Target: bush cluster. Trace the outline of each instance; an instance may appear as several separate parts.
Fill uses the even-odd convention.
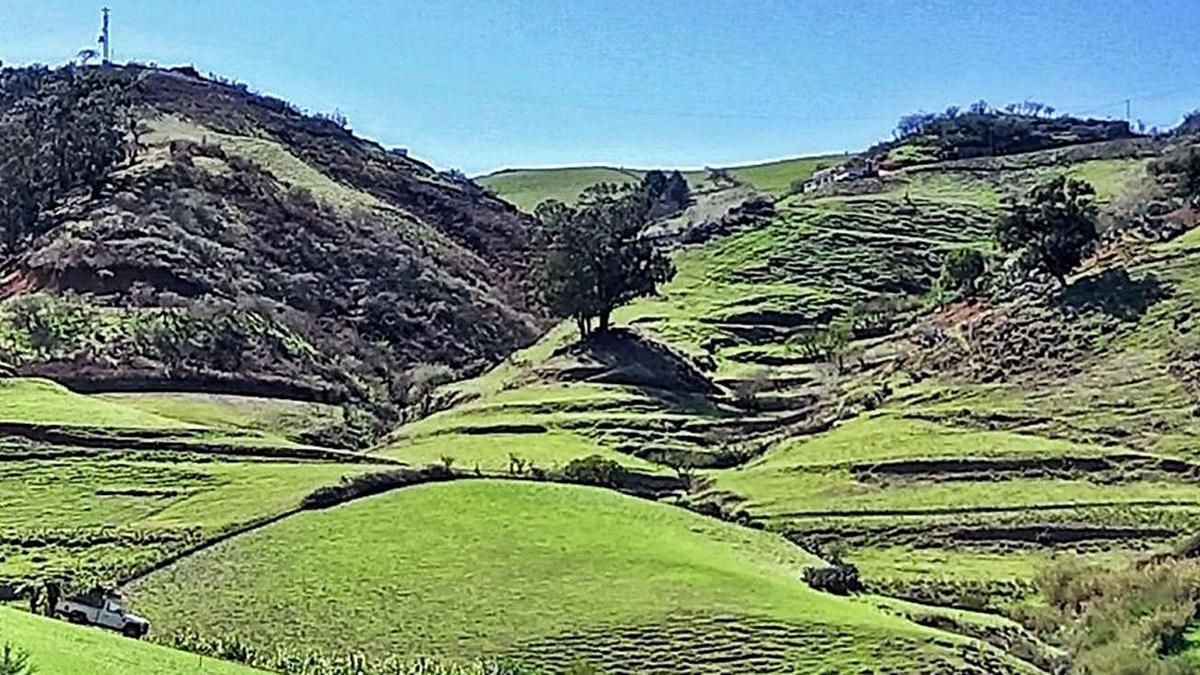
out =
[[[598,454],[573,460],[562,469],[562,476],[565,481],[575,483],[608,487],[620,487],[627,477],[627,470],[614,460],[604,458]]]
[[[1134,564],[1124,569],[1108,571],[1072,560],[1054,565],[1042,571],[1037,578],[1038,589],[1046,605],[1025,606],[1022,619],[1041,634],[1067,648],[1073,672],[1088,674],[1113,673],[1195,673],[1196,664],[1181,653],[1185,643],[1185,634],[1196,619],[1200,592],[1200,561],[1167,559]]]
[[[829,566],[821,567],[809,567],[804,570],[803,577],[805,583],[814,589],[839,595],[846,595],[864,590],[859,572],[854,564],[840,562]]]
[[[443,465],[430,465],[421,469],[398,469],[390,471],[361,474],[353,476],[344,476],[337,485],[325,486],[318,488],[301,499],[301,507],[305,509],[322,509],[363,497],[381,493],[402,487],[424,483],[451,480],[456,477],[450,466]]]

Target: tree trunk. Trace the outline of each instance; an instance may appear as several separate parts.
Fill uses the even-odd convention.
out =
[[[604,309],[599,315],[599,323],[598,332],[605,332],[609,330],[610,326],[611,309]]]

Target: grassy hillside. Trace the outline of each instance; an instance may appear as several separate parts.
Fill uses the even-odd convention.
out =
[[[49,228],[5,251],[0,291],[0,370],[0,422],[0,598],[27,580],[122,583],[161,639],[237,637],[253,648],[465,659],[511,657],[558,673],[580,659],[620,672],[1022,672],[1053,669],[1055,652],[1012,621],[1037,596],[1036,574],[1062,558],[1115,567],[1176,546],[1199,529],[1200,407],[1200,244],[1189,209],[1136,221],[1125,208],[1153,191],[1147,172],[1163,142],[1145,138],[1081,145],[1046,120],[1038,152],[975,158],[932,136],[887,147],[899,171],[798,196],[787,187],[838,156],[802,158],[731,170],[743,186],[711,186],[703,172],[689,172],[697,202],[662,231],[710,222],[757,192],[774,197],[774,215],[731,222],[673,253],[678,273],[658,293],[617,310],[618,330],[579,342],[567,323],[547,331],[528,295],[531,219],[474,185],[358,139],[332,121],[302,115],[287,104],[184,72],[117,68],[110,73],[132,105],[140,146],[90,190],[77,187],[30,223]],[[1008,198],[1057,171],[1091,181],[1112,233],[1063,288],[1012,282],[998,259],[982,297],[964,303],[935,286],[946,254],[965,247],[993,256],[992,230]],[[569,200],[597,180],[640,180],[640,172],[595,168],[502,172],[482,180],[526,212],[546,197]],[[358,475],[434,463],[459,470],[459,482],[402,488],[316,512],[299,510],[305,495]],[[543,482],[584,457],[617,463],[661,503],[594,488]],[[867,591],[845,598],[808,587],[803,570],[837,558],[858,566]],[[58,668],[34,619],[0,611],[0,629]],[[440,383],[457,373],[479,375],[438,387],[429,411],[401,410],[419,375]],[[5,108],[28,94],[46,104],[58,89],[0,85],[0,125],[18,124]],[[97,642],[102,662],[138,672],[142,644],[118,655]],[[44,634],[68,642],[87,634],[54,623]],[[377,434],[403,411],[407,424]]]
[[[564,457],[589,451],[562,448],[563,433],[588,439],[611,455],[693,468],[692,504],[781,533],[807,551],[842,556],[860,566],[870,589],[924,602],[1005,611],[1034,592],[1033,576],[1059,559],[1084,558],[1110,567],[1168,548],[1200,529],[1200,501],[1192,483],[1196,426],[1190,325],[1200,261],[1192,233],[1163,244],[1127,235],[1084,266],[1062,292],[940,307],[931,291],[945,252],[961,246],[991,252],[990,232],[1006,198],[1055,170],[1092,180],[1102,204],[1115,204],[1129,187],[1145,185],[1149,144],[1120,142],[1005,157],[937,164],[843,190],[782,200],[771,224],[743,229],[676,252],[677,276],[656,296],[619,309],[616,319],[631,330],[613,344],[575,344],[567,326],[482,377],[446,388],[464,403],[399,430],[383,453],[402,457],[404,444],[417,444],[425,456],[456,454],[461,436],[496,459],[512,453]],[[719,386],[711,392],[689,389],[679,372],[698,373]],[[837,330],[845,341],[827,350],[820,341]],[[668,354],[638,347],[647,342],[660,345]],[[611,351],[626,354],[625,362],[606,358]]]
[[[678,509],[588,488],[506,481],[465,481],[407,489],[320,512],[300,515],[209,549],[135,584],[130,590],[134,606],[167,632],[190,628],[210,633],[234,631],[253,644],[295,641],[332,650],[434,654],[461,657],[504,654],[555,670],[579,658],[623,672],[791,671],[791,664],[820,657],[823,667],[845,671],[868,667],[908,668],[920,663],[965,667],[960,655],[997,659],[990,650],[876,611],[869,603],[814,592],[797,580],[802,569],[817,560],[776,537],[699,517]]]
[[[547,169],[507,169],[477,178],[478,182],[500,197],[530,214],[542,201],[553,199],[567,203],[574,203],[585,188],[603,182],[623,184],[640,181],[646,170],[607,167],[567,167]],[[815,171],[825,165],[832,165],[845,158],[841,155],[825,155],[782,160],[730,168],[728,172],[732,177],[756,190],[776,196],[785,195],[794,181],[806,179]],[[702,192],[720,190],[708,180],[707,172],[699,170],[682,172],[693,190]]]
[[[552,199],[567,203],[574,203],[586,187],[604,182],[623,184],[640,181],[645,171],[604,167],[572,167],[551,169],[524,169],[504,170],[479,178],[478,182],[502,198],[530,214],[543,201]]]
[[[0,379],[0,529],[6,534],[0,549],[0,592],[24,580],[52,577],[109,584],[230,530],[295,509],[304,495],[319,487],[339,482],[341,477],[371,470],[381,460],[295,441],[277,426],[286,422],[298,430],[313,426],[314,404],[258,399],[159,394],[87,396],[44,380]]]
[[[122,637],[115,633],[87,627],[81,627],[0,607],[0,644],[9,643],[27,651],[38,675],[74,675],[82,672],[91,675],[126,675],[133,672],[142,675],[179,675],[183,674],[248,675],[265,672],[244,666],[173,650],[163,647]]]

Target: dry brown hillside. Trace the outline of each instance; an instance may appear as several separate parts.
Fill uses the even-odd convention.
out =
[[[54,148],[72,151],[60,125],[39,125],[42,115],[72,114],[113,134],[125,147],[110,164],[97,164],[98,177],[85,186],[82,172],[66,172],[54,192],[43,187],[26,237],[15,237],[2,253],[0,289],[5,298],[0,318],[0,358],[24,375],[46,375],[81,389],[183,388],[389,405],[406,394],[412,367],[429,363],[461,373],[479,371],[536,337],[541,318],[529,292],[530,218],[453,172],[443,174],[401,152],[356,137],[341,121],[307,114],[280,100],[256,94],[241,85],[202,78],[191,69],[110,68],[6,69],[0,77],[0,122],[11,136],[48,151],[29,161],[24,174],[31,185],[55,160]],[[80,107],[102,92],[110,108]],[[17,188],[7,187],[9,201],[16,203]]]

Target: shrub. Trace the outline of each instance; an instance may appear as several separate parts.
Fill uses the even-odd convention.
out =
[[[1024,608],[1024,620],[1044,636],[1066,647],[1075,672],[1090,674],[1107,673],[1193,673],[1196,666],[1179,653],[1185,644],[1185,634],[1195,618],[1200,597],[1200,561],[1168,559],[1132,565],[1124,569],[1108,572],[1075,562],[1060,563],[1043,570],[1037,577],[1038,588],[1047,604]]]
[[[1200,199],[1200,144],[1193,143],[1176,147],[1150,165],[1151,170],[1164,184],[1168,185],[1176,196],[1195,201]]]
[[[1078,266],[1084,255],[1099,238],[1096,227],[1097,208],[1094,202],[1095,190],[1089,183],[1060,174],[1041,182],[1025,195],[1009,204],[1010,211],[996,226],[996,239],[1004,251],[1019,253],[1019,260],[1026,269],[1041,269],[1053,276],[1061,285],[1065,285],[1065,275]]]
[[[599,455],[592,455],[587,457],[573,460],[566,465],[562,471],[563,479],[569,482],[590,485],[610,487],[619,487],[626,476],[626,470],[619,464],[612,460],[604,458]]]
[[[805,583],[814,589],[840,595],[846,595],[863,590],[859,572],[855,565],[847,563],[840,563],[825,567],[815,567],[805,568],[803,576]]]
[[[301,509],[323,509],[351,500],[421,483],[452,480],[455,476],[448,465],[438,464],[416,470],[406,469],[362,474],[350,477],[343,477],[337,485],[319,487],[301,500]]]
[[[28,654],[22,650],[6,643],[0,650],[0,675],[32,675],[37,671],[31,663]]]
[[[739,405],[744,408],[753,410],[759,407],[761,395],[770,388],[771,380],[768,371],[764,368],[757,368],[747,379],[739,379],[734,386],[734,395]]]
[[[950,251],[945,257],[937,283],[937,287],[942,291],[959,294],[965,297],[971,297],[979,290],[978,283],[986,269],[986,258],[982,253],[974,249],[964,248],[958,248]]]
[[[518,455],[510,452],[509,455],[508,474],[513,475],[521,475],[525,473],[525,470],[528,463],[527,460]]]

